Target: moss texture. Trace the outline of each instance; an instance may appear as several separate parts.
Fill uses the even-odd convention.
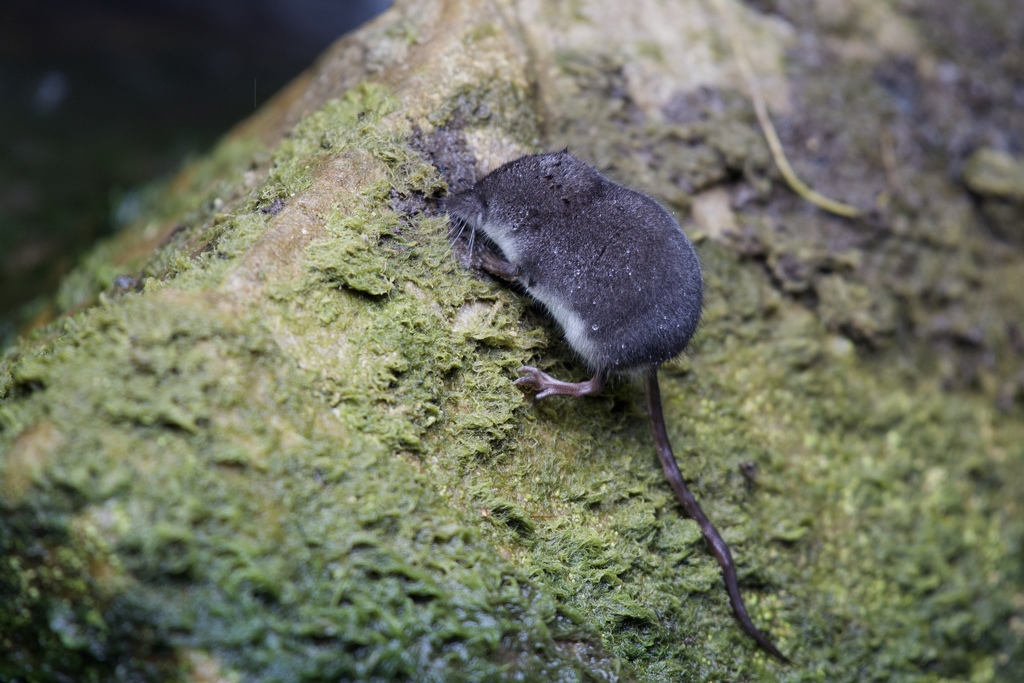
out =
[[[468,320],[458,332],[447,323],[475,286],[450,262],[443,221],[404,226],[386,204],[391,191],[437,192],[437,175],[380,119],[395,106],[379,88],[367,87],[331,103],[297,127],[286,157],[305,170],[329,150],[362,155],[374,169],[350,204],[324,217],[325,235],[309,246],[299,280],[273,282],[263,303],[290,333],[314,344],[343,320],[345,333],[322,370],[304,369],[275,342],[264,316],[215,291],[269,218],[255,209],[229,217],[215,247],[191,258],[156,258],[166,278],[68,319],[53,342],[5,361],[3,424],[4,575],[5,677],[164,678],[212,668],[220,676],[245,680],[320,680],[416,677],[423,680],[584,679],[613,671],[593,632],[497,554],[473,525],[433,490],[412,453],[421,450],[427,429],[443,415],[444,377],[476,359],[466,337],[478,337],[494,319]],[[490,404],[492,420],[468,419],[453,431],[472,431],[467,458],[510,429],[520,401],[494,369],[485,370],[475,400]],[[309,180],[282,162],[267,182],[289,196]],[[508,333],[496,342],[509,354],[525,345]],[[594,665],[569,654],[594,651]]]
[[[436,202],[487,149],[563,143],[681,208],[718,184],[742,191],[812,232],[814,221],[784,202],[743,99],[726,88],[681,101],[704,112],[695,122],[669,115],[657,120],[630,92],[629,51],[612,43],[587,50],[576,43],[548,56],[529,28],[510,36],[507,5],[484,17],[470,3],[408,4],[336,49],[337,61],[363,48],[363,73],[293,101],[277,119],[283,141],[243,130],[156,199],[146,221],[95,252],[66,287],[69,314],[8,350],[0,363],[0,612],[0,677],[13,680],[764,680],[1000,680],[1024,664],[1022,640],[1024,437],[1020,403],[999,406],[986,391],[940,391],[928,367],[886,340],[909,309],[878,304],[872,270],[840,267],[849,251],[786,259],[743,246],[742,236],[704,233],[700,246],[709,297],[695,349],[662,369],[666,414],[681,466],[703,506],[733,546],[751,614],[795,661],[784,667],[757,652],[732,619],[716,563],[662,481],[637,386],[620,381],[602,398],[529,404],[510,382],[525,361],[570,378],[583,373],[542,313],[513,292],[460,267]],[[648,40],[633,47],[652,64],[673,59],[673,46]],[[573,29],[600,25],[548,10],[548,27]]]

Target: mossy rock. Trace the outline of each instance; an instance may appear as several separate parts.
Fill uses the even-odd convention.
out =
[[[1024,420],[1012,378],[1020,254],[978,228],[982,217],[937,164],[901,165],[907,191],[870,219],[850,225],[809,211],[777,181],[738,83],[722,75],[721,33],[676,41],[685,26],[716,26],[710,5],[641,2],[627,26],[613,2],[544,7],[500,1],[485,14],[475,2],[406,2],[331,49],[304,78],[154,196],[140,222],[95,250],[64,285],[60,317],[7,349],[0,366],[0,680],[560,680],[1002,680],[1022,666]],[[730,614],[718,568],[692,521],[683,518],[658,467],[638,386],[624,379],[594,400],[529,403],[510,381],[527,361],[568,377],[585,374],[545,315],[516,293],[459,265],[439,203],[445,192],[510,155],[566,144],[620,179],[685,210],[726,189],[729,230],[681,221],[698,239],[709,296],[694,349],[662,368],[666,415],[684,474],[733,549],[752,616],[794,660],[787,666],[769,659],[745,637]],[[759,65],[784,78],[787,33],[776,20],[747,10],[739,26],[758,38]],[[872,35],[862,2],[834,29],[846,41]],[[866,76],[862,65],[843,64],[849,91]],[[913,198],[923,188],[939,188],[931,210]],[[692,70],[720,81],[694,85]]]

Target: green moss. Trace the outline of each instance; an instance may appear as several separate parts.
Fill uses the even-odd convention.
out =
[[[92,526],[82,522],[60,527],[42,524],[32,511],[24,510],[12,514],[6,510],[0,528],[0,546],[5,560],[0,567],[0,583],[4,597],[0,612],[4,625],[0,646],[5,655],[0,665],[0,676],[7,680],[57,680],[62,674],[73,673],[78,681],[100,681],[109,679],[95,664],[103,660],[122,662],[124,678],[177,681],[180,672],[161,635],[132,598],[121,590],[108,546]]]
[[[306,402],[313,384],[284,357],[256,322],[212,313],[192,299],[166,291],[96,311],[48,355],[16,367],[13,384],[32,393],[3,407],[4,436],[22,423],[44,424],[75,441],[51,438],[44,446],[46,465],[29,478],[32,489],[5,498],[4,549],[10,568],[4,587],[14,632],[5,645],[16,674],[26,663],[38,663],[53,650],[71,653],[51,661],[55,671],[81,671],[100,678],[114,673],[106,653],[137,658],[158,644],[168,653],[186,647],[214,653],[222,668],[244,672],[246,679],[325,679],[418,676],[443,680],[477,680],[517,671],[529,677],[580,668],[558,657],[553,639],[575,638],[573,621],[560,615],[556,604],[493,559],[479,535],[427,489],[421,476],[380,437],[402,444],[418,432],[364,424],[352,430]],[[78,545],[59,536],[75,525],[99,529],[103,560],[118,568],[116,601],[133,603],[135,618],[164,635],[154,642],[142,637],[103,651],[105,624],[123,618],[111,599],[83,584],[75,599],[59,576],[39,585],[37,607],[25,595],[33,579],[22,567],[25,538],[40,534],[53,552],[83,563]],[[18,479],[19,452],[40,439],[22,431],[21,441],[6,449],[4,481]],[[28,636],[40,629],[62,639],[39,648]],[[81,566],[63,572],[67,581],[95,581]]]
[[[464,276],[450,260],[443,221],[404,222],[386,205],[390,191],[436,193],[437,176],[403,141],[408,130],[383,123],[388,101],[379,89],[365,89],[328,106],[295,130],[296,163],[277,165],[267,184],[291,189],[330,152],[363,150],[375,164],[353,202],[323,216],[326,237],[310,243],[302,270],[267,287],[271,297],[243,303],[215,289],[251,265],[232,258],[266,235],[267,217],[242,211],[225,221],[216,251],[165,261],[164,280],[68,319],[49,344],[8,354],[4,362],[0,431],[5,510],[0,525],[5,559],[3,621],[17,626],[4,645],[5,675],[20,676],[47,660],[54,671],[98,679],[134,674],[159,680],[200,666],[249,680],[322,680],[414,677],[420,680],[589,679],[619,667],[598,646],[591,630],[496,554],[468,517],[435,492],[409,455],[449,415],[487,404],[490,417],[463,421],[460,428],[474,435],[461,457],[471,459],[514,428],[520,397],[489,363],[467,380],[454,371],[478,362],[465,336],[479,337],[513,361],[517,349],[535,344],[534,337],[513,332],[480,333],[487,324],[511,325],[523,305]],[[52,553],[66,553],[80,564],[62,574],[77,590],[52,577],[44,584],[25,571],[27,539],[38,536]],[[474,291],[506,312],[454,331],[449,321]],[[75,528],[95,529],[110,585],[96,586]],[[476,386],[470,405],[446,405],[446,381]],[[102,650],[110,622],[137,627],[138,636]],[[118,667],[120,661],[147,661],[156,647],[163,673]],[[328,337],[352,353],[322,358],[315,346]],[[284,352],[282,339],[300,340]]]

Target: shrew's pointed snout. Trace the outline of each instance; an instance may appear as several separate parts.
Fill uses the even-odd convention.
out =
[[[472,189],[467,191],[447,197],[442,204],[445,211],[456,217],[476,225],[482,221],[485,207],[483,202],[477,194]]]

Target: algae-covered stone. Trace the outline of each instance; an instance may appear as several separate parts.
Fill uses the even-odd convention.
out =
[[[0,363],[0,680],[516,680],[1005,681],[1024,665],[1021,549],[1024,545],[1024,420],[1011,383],[1020,369],[1021,254],[989,231],[944,158],[921,160],[895,98],[915,93],[871,46],[867,0],[850,9],[838,40],[789,42],[800,16],[763,15],[747,4],[730,3],[772,89],[793,163],[823,184],[876,202],[871,218],[844,222],[807,207],[777,181],[729,53],[714,2],[550,3],[410,0],[333,48],[302,81],[155,196],[138,223],[88,256],[65,290],[66,315],[16,343]],[[542,311],[510,290],[459,266],[439,203],[447,189],[492,165],[493,152],[564,146],[685,214],[701,187],[735,220],[699,243],[708,297],[693,351],[662,367],[665,414],[682,472],[731,547],[752,616],[794,661],[785,667],[759,654],[736,624],[722,590],[720,571],[691,520],[683,518],[657,465],[639,387],[624,379],[593,400],[528,403],[511,383],[526,362],[569,378],[586,376]],[[927,6],[898,11],[922,24],[920,75],[936,64],[941,26]],[[858,116],[832,102],[856,94]],[[808,53],[821,43],[836,51],[823,61]],[[949,97],[934,81],[921,82],[931,97]]]
[[[410,221],[388,208],[392,191],[433,196],[444,184],[406,141],[410,131],[401,118],[385,119],[396,103],[378,86],[356,88],[304,119],[266,173],[267,185],[236,193],[227,219],[197,214],[196,228],[158,251],[143,290],[114,295],[7,352],[0,371],[0,550],[1,679],[8,680],[599,680],[629,678],[586,622],[503,557],[477,526],[475,515],[440,495],[413,454],[440,425],[467,454],[491,451],[521,410],[518,394],[496,370],[519,361],[533,334],[515,334],[516,316],[501,316],[502,355],[472,371],[477,352],[451,324],[461,305],[496,294],[474,282],[451,261],[444,223],[422,215]],[[458,367],[477,407],[458,407],[444,387]],[[275,212],[260,212],[268,196],[288,197]],[[339,181],[317,194],[316,179],[337,172]],[[458,420],[456,413],[486,410],[487,420]],[[179,250],[193,241],[206,245],[184,255]]]

